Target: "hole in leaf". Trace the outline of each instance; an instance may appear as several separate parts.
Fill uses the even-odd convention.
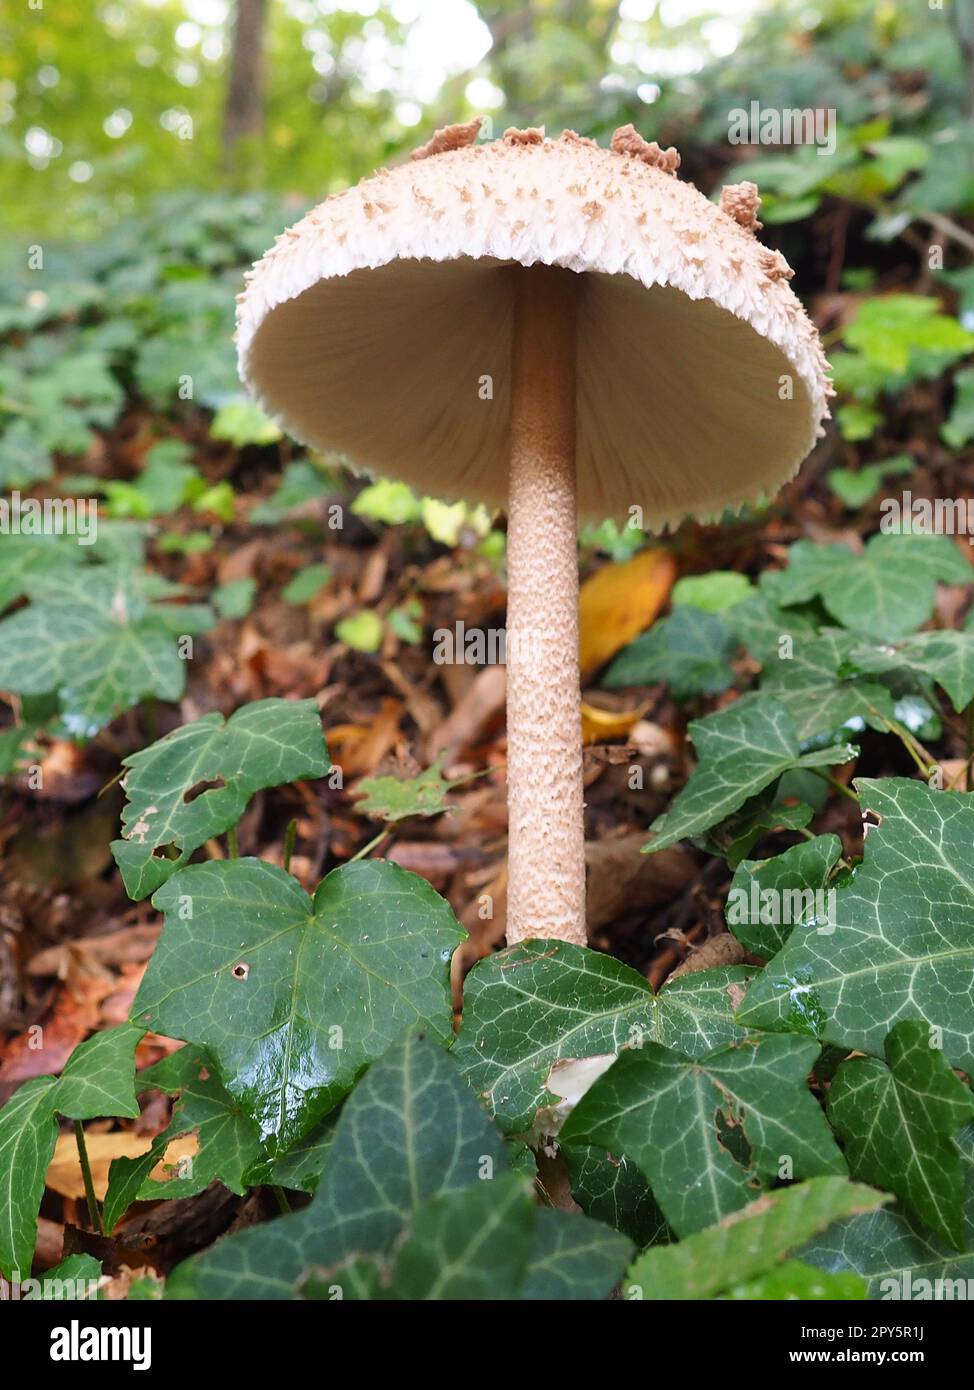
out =
[[[183,795],[182,802],[189,804],[209,790],[222,789],[227,785],[221,776],[211,780],[204,779],[191,786]]]
[[[868,833],[869,829],[875,826],[877,827],[881,825],[883,820],[883,816],[868,808],[864,808],[862,812],[862,819],[864,840]]]
[[[250,968],[248,964],[244,962],[238,962],[232,969],[231,973],[233,977],[238,980],[246,980],[249,975]]]
[[[742,1168],[749,1169],[752,1165],[752,1148],[745,1134],[741,1118],[735,1115],[732,1106],[718,1107],[713,1115],[719,1143]]]
[[[174,841],[170,843],[156,846],[152,852],[152,857],[171,861],[179,859],[181,851]]]

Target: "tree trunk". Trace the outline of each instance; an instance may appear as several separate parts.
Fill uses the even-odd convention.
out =
[[[224,165],[227,170],[236,172],[236,149],[242,139],[260,139],[263,132],[264,113],[263,92],[264,71],[263,44],[267,0],[236,0],[236,8],[228,90],[224,115],[223,144]]]

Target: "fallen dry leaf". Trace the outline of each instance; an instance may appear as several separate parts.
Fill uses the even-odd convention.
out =
[[[676,576],[676,564],[668,551],[649,548],[626,562],[606,565],[581,586],[579,605],[580,630],[579,641],[580,665],[583,676],[601,666],[651,624],[667,600]]]
[[[642,718],[652,703],[648,701],[631,710],[612,710],[600,708],[583,700],[581,704],[582,730],[582,743],[589,744],[602,741],[611,741],[627,737],[630,731]]]
[[[327,744],[333,755],[340,752],[340,762],[346,777],[374,773],[380,762],[390,751],[399,735],[399,722],[404,711],[401,701],[388,697],[381,700],[379,711],[369,725],[347,724],[331,727],[325,731]]]
[[[116,1158],[137,1158],[151,1148],[152,1138],[127,1131],[106,1133],[86,1133],[85,1138],[96,1196],[103,1201],[107,1191],[110,1165]],[[64,1197],[76,1200],[84,1199],[85,1191],[75,1136],[73,1132],[60,1134],[46,1177],[46,1187]],[[169,1169],[182,1158],[190,1157],[198,1153],[198,1140],[194,1134],[177,1137],[168,1145],[163,1160],[154,1167],[150,1176],[156,1181],[165,1181],[170,1175]]]

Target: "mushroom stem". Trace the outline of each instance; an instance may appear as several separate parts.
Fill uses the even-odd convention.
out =
[[[531,937],[553,938],[586,945],[584,830],[578,646],[578,585],[575,432],[576,303],[579,277],[565,269],[538,266],[516,269],[510,433],[510,493],[508,513],[508,599],[507,688],[509,859],[507,938],[509,945]]]

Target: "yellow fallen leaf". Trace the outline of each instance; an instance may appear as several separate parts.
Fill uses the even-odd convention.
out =
[[[582,727],[582,739],[585,744],[616,739],[625,738],[650,707],[651,701],[644,702],[636,709],[620,711],[599,708],[583,701],[581,705]]]
[[[103,1201],[107,1191],[110,1165],[117,1158],[137,1158],[151,1148],[152,1138],[125,1131],[106,1133],[86,1134],[85,1138],[96,1196]],[[46,1177],[46,1187],[64,1197],[80,1200],[86,1195],[74,1133],[66,1133],[59,1136]],[[154,1180],[165,1181],[171,1176],[170,1168],[181,1158],[194,1155],[198,1150],[198,1140],[194,1133],[174,1139],[168,1146],[163,1159],[153,1169],[151,1175]]]
[[[670,552],[659,549],[643,550],[625,563],[608,564],[583,584],[580,594],[580,668],[583,676],[605,663],[651,624],[668,598],[676,576],[676,565]]]

